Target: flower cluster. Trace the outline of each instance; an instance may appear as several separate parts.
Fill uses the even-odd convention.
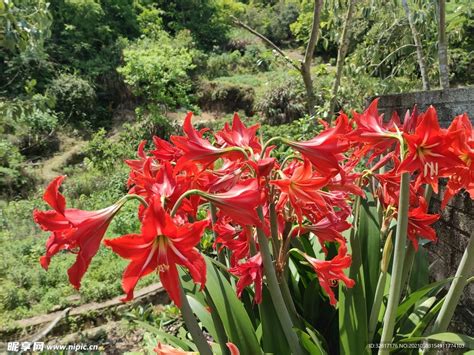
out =
[[[257,134],[259,126],[246,127],[236,113],[231,124],[214,133],[206,129],[197,130],[191,125],[192,113],[187,114],[181,136],[172,136],[170,142],[154,137],[154,149],[145,151],[146,141],[140,144],[136,159],[126,161],[131,170],[128,181],[129,195],[112,206],[99,211],[90,212],[65,208],[65,201],[58,188],[65,177],[58,177],[47,187],[44,199],[54,210],[34,212],[35,221],[44,229],[52,232],[41,263],[46,269],[52,256],[63,250],[78,254],[76,262],[68,271],[71,283],[77,288],[93,257],[97,252],[110,221],[127,199],[138,198],[142,203],[138,212],[142,232],[105,240],[104,244],[130,262],[123,275],[123,288],[129,301],[139,278],[156,271],[164,287],[176,305],[182,305],[177,264],[184,268],[202,289],[206,283],[206,264],[198,245],[206,229],[213,232],[216,253],[228,255],[229,271],[240,280],[236,284],[239,296],[247,286],[254,285],[254,300],[261,303],[263,279],[265,272],[257,233],[262,233],[271,241],[277,274],[281,276],[288,263],[290,248],[298,245],[298,238],[309,238],[320,245],[326,257],[323,261],[301,252],[308,265],[312,267],[331,304],[337,304],[333,288],[341,281],[349,288],[355,284],[344,272],[352,264],[344,231],[349,230],[356,195],[364,198],[366,186],[379,198],[386,225],[397,216],[401,175],[408,172],[411,176],[408,236],[416,249],[420,238],[436,240],[436,235],[431,226],[439,217],[429,213],[424,194],[428,186],[437,192],[439,177],[449,178],[443,205],[462,188],[474,193],[474,132],[466,114],[456,117],[448,129],[440,129],[434,107],[419,115],[415,112],[406,115],[402,122],[395,113],[386,123],[377,110],[377,100],[362,114],[354,112],[351,119],[341,112],[333,127],[327,127],[313,139],[301,142],[275,137],[264,144]],[[295,152],[280,162],[272,156],[272,142],[278,141],[290,147]],[[199,220],[200,210],[209,208],[208,217]]]

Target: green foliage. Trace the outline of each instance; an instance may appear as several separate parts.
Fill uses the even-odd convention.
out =
[[[193,63],[193,55],[194,51],[190,46],[187,33],[182,33],[174,39],[164,31],[153,32],[152,38],[143,38],[129,45],[124,51],[124,58],[125,64],[117,69],[124,77],[127,84],[131,85],[133,90],[136,95],[141,96],[152,102],[172,107],[188,104],[188,95],[191,89],[191,81],[189,75],[190,71],[195,67]]]
[[[62,120],[71,122],[92,121],[93,118],[96,95],[93,85],[88,81],[74,74],[62,73],[51,81],[47,89],[48,94],[52,96],[55,100],[56,106],[56,110],[61,116]]]
[[[209,50],[215,46],[219,46],[225,44],[230,26],[227,18],[224,4],[214,0],[160,0],[155,2],[156,6],[163,11],[163,22],[165,29],[171,33],[176,34],[185,29],[189,31],[200,48]]]
[[[48,35],[49,30],[51,23],[51,17],[48,11],[49,3],[42,0],[31,0],[23,1],[19,4],[12,1],[0,0],[0,50],[6,49],[12,52],[21,52],[41,50],[45,39]]]
[[[278,45],[285,43],[293,39],[293,35],[290,29],[290,25],[296,21],[300,13],[300,7],[297,1],[280,1],[273,4],[258,6],[247,6],[245,12],[242,17],[245,23],[249,24],[252,27]]]
[[[241,85],[222,82],[210,81],[203,81],[198,88],[197,100],[200,108],[210,111],[230,113],[241,110],[244,110],[247,115],[251,115],[253,112],[253,105],[255,98],[255,92],[252,87],[245,85]]]
[[[96,78],[114,70],[120,58],[117,46],[117,41],[120,37],[133,38],[139,35],[139,31],[137,19],[138,14],[132,3],[126,0],[115,1],[111,0],[100,1],[94,0],[65,0],[56,2],[51,5],[52,15],[54,19],[52,30],[52,41],[48,50],[53,60],[77,69],[86,76]]]
[[[6,140],[0,142],[0,191],[2,191],[0,195],[1,198],[6,198],[16,195],[18,191],[22,191],[25,197],[25,192],[29,191],[34,182],[34,180],[30,174],[25,170],[24,158],[19,151],[18,147]]]
[[[293,77],[289,77],[286,81],[269,86],[267,90],[256,105],[256,109],[261,112],[268,122],[273,125],[287,123],[303,116],[306,111],[306,99],[304,91],[301,81]]]

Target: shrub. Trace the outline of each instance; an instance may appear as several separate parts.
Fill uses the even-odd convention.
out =
[[[203,110],[230,113],[241,110],[245,111],[246,115],[253,115],[253,106],[255,98],[255,92],[253,88],[249,86],[243,85],[211,81],[205,81],[199,86],[197,96],[199,105]]]
[[[262,96],[256,106],[256,110],[262,112],[268,123],[275,125],[278,124],[288,123],[303,116],[306,112],[305,101],[305,95],[300,83],[291,78],[283,82],[270,86]]]
[[[177,33],[185,29],[191,32],[195,41],[200,48],[209,50],[217,46],[223,45],[227,40],[228,31],[230,27],[225,14],[222,2],[211,0],[160,0],[155,2],[160,9],[163,10],[163,22],[166,31],[173,33]]]
[[[89,81],[74,74],[63,73],[53,79],[48,87],[47,92],[55,99],[56,103],[55,107],[56,112],[60,113],[62,119],[69,122],[74,123],[86,120],[92,121],[92,117],[94,110],[96,98],[95,90],[93,86]]]
[[[131,44],[123,51],[124,59],[124,65],[118,68],[118,72],[124,76],[125,82],[131,86],[134,93],[152,102],[170,107],[175,107],[188,104],[187,96],[191,89],[191,80],[189,76],[190,71],[196,66],[193,63],[193,55],[194,51],[190,46],[189,41],[183,41],[188,36],[180,35],[180,41],[176,41],[164,31],[155,31],[152,37],[145,37]]]
[[[248,6],[244,17],[245,22],[278,45],[279,45],[293,38],[293,35],[289,26],[297,20],[300,12],[297,4],[290,2],[279,2],[272,6],[257,7],[253,6]]]
[[[25,196],[34,184],[34,178],[25,170],[24,163],[24,158],[21,154],[17,146],[6,140],[2,140],[0,143],[0,197],[5,198],[14,196],[19,193]]]

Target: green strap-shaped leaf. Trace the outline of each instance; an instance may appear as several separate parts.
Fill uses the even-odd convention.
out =
[[[147,323],[140,321],[135,320],[135,324],[136,323],[149,332],[156,335],[166,343],[172,346],[180,348],[186,351],[197,351],[196,346],[190,341],[186,339],[181,339],[173,335],[167,333],[162,330]]]
[[[444,296],[437,304],[430,309],[430,310],[416,325],[409,337],[419,337],[423,334],[427,327],[439,312],[444,302],[445,298]]]
[[[193,312],[198,318],[201,322],[203,326],[216,341],[218,337],[213,321],[210,311],[204,307],[201,303],[194,298],[194,296],[187,295],[188,301]]]
[[[400,343],[408,343],[417,342],[425,340],[429,340],[446,342],[463,346],[469,349],[474,349],[474,338],[467,335],[447,332],[441,333],[434,334],[424,337],[419,337],[407,338],[400,341]]]
[[[275,309],[271,300],[271,296],[266,286],[263,289],[263,296],[262,301],[259,307],[262,328],[262,336],[261,341],[264,353],[283,354],[290,354],[289,346],[279,320]]]
[[[352,264],[349,270],[348,276],[356,282],[352,289],[346,288],[344,284],[340,282],[339,289],[339,299],[338,303],[339,317],[339,327],[340,349],[340,354],[368,354],[368,320],[366,298],[364,284],[364,275],[360,241],[358,236],[351,233],[348,245],[349,253],[352,254]]]
[[[210,297],[214,303],[215,307],[211,312],[217,312],[221,320],[230,342],[236,345],[242,354],[261,354],[262,352],[256,336],[256,332],[252,325],[250,318],[241,302],[237,297],[235,291],[231,286],[225,277],[212,263],[207,256],[205,257],[207,266],[207,277],[206,288]]]
[[[425,316],[430,310],[436,301],[436,297],[433,296],[426,299],[417,306],[415,308],[411,314],[407,317],[405,321],[401,323],[400,329],[398,333],[401,334],[410,334],[417,326]]]
[[[378,221],[376,205],[372,198],[369,200],[362,200],[359,219],[358,236],[360,240],[364,277],[367,310],[370,311],[372,307],[380,271],[381,249],[381,244],[380,227]]]
[[[438,291],[447,283],[451,281],[454,278],[450,278],[435,282],[423,287],[416,291],[412,293],[398,306],[397,313],[397,320],[404,316],[415,303],[422,300],[422,298],[432,292],[436,293]]]

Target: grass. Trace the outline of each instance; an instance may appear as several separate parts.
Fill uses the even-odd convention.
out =
[[[43,270],[39,263],[39,258],[44,252],[48,233],[40,230],[32,220],[33,208],[46,209],[47,207],[41,198],[41,189],[27,200],[7,202],[1,200],[0,209],[0,247],[2,251],[0,275],[0,329],[8,328],[11,324],[11,320],[24,318],[52,311],[60,307],[104,300],[123,294],[121,287],[121,275],[129,261],[120,258],[107,248],[102,247],[92,262],[83,280],[81,289],[77,292],[68,282],[66,271],[74,263],[75,255],[63,252],[53,257],[48,271]],[[124,164],[113,173],[109,174],[92,169],[77,168],[69,170],[69,178],[65,180],[64,189],[68,207],[87,209],[98,209],[110,205],[124,194],[127,172],[127,168]],[[111,223],[105,238],[110,238],[124,234],[139,231],[139,222],[137,216],[137,203],[129,202]],[[137,289],[157,281],[156,275],[150,275],[139,282]]]

